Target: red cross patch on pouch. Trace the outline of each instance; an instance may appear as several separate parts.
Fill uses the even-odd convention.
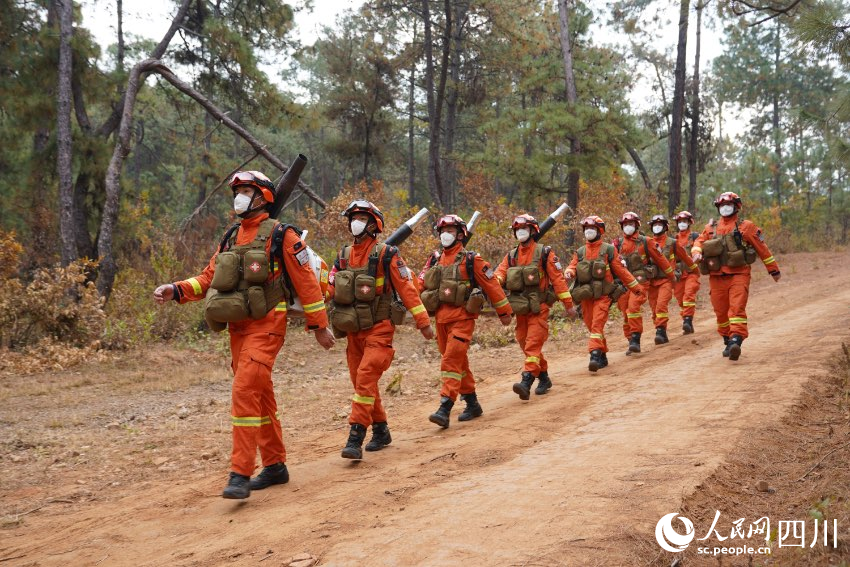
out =
[[[254,261],[249,267],[250,270],[255,273],[259,272],[260,268],[261,268],[258,262]]]
[[[449,288],[446,288],[443,293],[448,297],[449,296],[453,293],[452,292]]]
[[[363,285],[360,289],[361,293],[365,295],[369,293],[371,289],[369,286],[365,285]]]

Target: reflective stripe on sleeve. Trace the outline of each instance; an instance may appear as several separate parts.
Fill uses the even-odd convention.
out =
[[[197,279],[193,277],[188,279],[187,282],[191,284],[193,291],[196,295],[201,295],[202,293],[202,288],[200,284]]]
[[[772,263],[773,263],[776,261],[774,256],[770,256],[762,261],[766,265]]]
[[[304,313],[312,313],[326,309],[325,308],[324,301],[319,301],[311,304],[304,305]]]
[[[571,299],[571,295],[568,291],[566,292],[558,293],[557,296],[559,300],[570,299]]]
[[[420,304],[410,309],[411,314],[415,316],[426,311],[424,305]]]
[[[509,302],[507,298],[504,299],[498,302],[494,305],[494,308],[499,309],[497,308],[503,307],[503,306],[508,304]]]

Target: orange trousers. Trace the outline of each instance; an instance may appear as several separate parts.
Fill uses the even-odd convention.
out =
[[[609,296],[604,296],[598,299],[592,299],[586,300],[581,302],[583,320],[589,332],[588,352],[595,350],[601,350],[606,354],[608,351],[607,342],[604,336],[604,328],[609,316],[609,311],[612,300]]]
[[[674,286],[674,295],[681,309],[681,317],[693,317],[695,314],[696,300],[698,292],[700,288],[700,272],[685,274]]]
[[[373,422],[387,422],[387,416],[382,404],[378,384],[383,373],[389,368],[394,356],[393,341],[394,327],[389,319],[376,324],[370,329],[348,334],[346,353],[350,376],[354,389],[349,424],[360,424],[368,428]]]
[[[235,375],[232,387],[232,431],[233,445],[231,461],[233,472],[250,477],[255,468],[257,447],[264,467],[287,460],[271,377],[274,361],[284,342],[284,335],[266,332],[245,334],[231,333],[230,338],[232,359],[231,365]]]
[[[722,337],[738,335],[744,338],[748,338],[748,333],[746,309],[748,298],[751,276],[749,272],[737,274],[723,275],[710,275],[709,280],[711,301],[716,317],[718,332]]]
[[[631,333],[643,333],[643,324],[641,308],[647,299],[649,283],[639,284],[639,290],[643,291],[643,295],[639,296],[630,291],[622,295],[617,302],[618,307],[623,315],[623,330],[624,336],[629,340]],[[632,289],[638,289],[637,287]]]
[[[526,357],[523,370],[531,373],[536,377],[542,372],[548,371],[548,364],[542,352],[542,348],[548,338],[549,331],[548,318],[550,309],[548,305],[541,304],[540,314],[516,315],[515,337]]]
[[[466,394],[475,392],[475,382],[473,374],[469,366],[468,352],[475,325],[475,319],[470,318],[448,323],[436,323],[436,330],[438,347],[442,356],[441,363],[441,374],[442,386],[439,395],[456,400],[459,394]]]
[[[666,329],[669,318],[668,308],[673,295],[673,282],[666,278],[664,279],[659,279],[651,281],[648,291],[648,298],[652,313],[654,326]]]

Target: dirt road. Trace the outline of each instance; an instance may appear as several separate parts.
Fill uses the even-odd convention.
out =
[[[165,481],[154,478],[137,492],[90,506],[32,513],[19,525],[0,531],[0,560],[7,565],[256,565],[286,565],[288,558],[305,551],[319,558],[321,565],[494,565],[629,564],[631,533],[651,534],[660,516],[677,510],[682,497],[709,475],[747,429],[779,419],[799,394],[802,383],[821,372],[824,360],[850,337],[850,265],[828,261],[827,255],[795,255],[783,262],[783,281],[777,285],[761,274],[754,280],[749,310],[751,335],[737,364],[724,359],[708,307],[697,313],[697,334],[680,337],[678,316],[672,317],[672,342],[629,358],[623,354],[625,343],[616,326],[608,330],[611,366],[594,375],[588,372],[585,348],[576,344],[549,354],[550,372],[556,385],[548,395],[521,402],[511,391],[520,357],[517,346],[496,351],[513,360],[489,361],[497,369],[478,390],[486,413],[482,418],[442,430],[426,421],[438,402],[435,395],[392,413],[393,445],[359,463],[340,460],[341,430],[288,440],[292,481],[288,485],[254,493],[246,503],[220,499],[224,473],[190,473]],[[804,301],[801,296],[807,289],[818,295]],[[422,371],[432,372],[432,361]]]

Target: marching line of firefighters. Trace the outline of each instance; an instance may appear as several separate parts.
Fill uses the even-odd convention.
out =
[[[605,241],[606,222],[593,214],[580,221],[584,240],[565,268],[551,248],[538,241],[567,207],[563,206],[541,224],[528,213],[515,216],[510,229],[518,244],[494,268],[478,254],[466,249],[472,228],[458,215],[443,215],[434,227],[441,243],[418,274],[412,272],[392,242],[399,232],[410,233],[414,225],[403,226],[384,243],[377,240],[384,231],[384,216],[375,203],[355,199],[344,212],[353,241],[340,250],[331,267],[319,264],[297,228],[275,221],[281,203],[275,203],[275,185],[259,171],[240,171],[229,180],[239,221],[227,231],[201,275],[157,287],[153,298],[159,303],[205,300],[205,316],[212,330],[229,329],[234,379],[232,390],[232,453],[230,478],[222,496],[243,500],[253,491],[290,480],[271,376],[274,361],[284,342],[288,310],[298,305],[317,341],[326,350],[345,337],[348,368],[354,392],[349,419],[349,435],[341,456],[361,460],[364,451],[378,451],[392,442],[378,382],[394,358],[393,332],[409,313],[426,341],[436,337],[441,359],[440,404],[428,421],[448,429],[452,409],[459,395],[466,405],[456,419],[467,422],[483,415],[468,354],[477,318],[487,300],[505,327],[516,317],[515,335],[525,357],[521,378],[512,388],[521,400],[528,400],[535,382],[534,394],[543,395],[553,386],[543,348],[549,334],[549,313],[554,304],[561,301],[569,317],[576,318],[578,306],[588,331],[589,370],[595,372],[607,366],[609,349],[604,330],[613,302],[621,310],[628,355],[641,352],[644,302],[649,301],[657,346],[668,342],[669,304],[674,296],[681,310],[683,334],[693,334],[696,300],[701,275],[708,275],[717,329],[724,342],[723,356],[737,361],[748,333],[746,308],[752,264],[759,257],[775,281],[780,279],[779,267],[757,225],[738,217],[743,203],[736,193],[724,192],[714,201],[720,220],[710,222],[701,233],[693,232],[694,217],[686,210],[674,215],[675,236],[671,236],[668,218],[655,214],[648,223],[650,235],[643,235],[640,216],[628,211],[618,220],[623,234],[611,243]],[[264,469],[252,478],[258,448]],[[372,438],[363,446],[370,426]]]

